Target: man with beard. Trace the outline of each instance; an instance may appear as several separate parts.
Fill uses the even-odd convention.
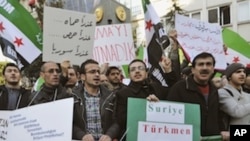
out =
[[[33,105],[43,103],[54,101],[60,99],[68,98],[72,95],[68,93],[67,93],[65,88],[60,84],[60,78],[61,70],[56,62],[49,61],[47,62],[46,62],[41,66],[40,75],[44,80],[44,83],[39,91],[33,93],[31,97],[31,101],[30,101],[29,105]]]
[[[3,69],[3,76],[5,81],[5,85],[0,86],[0,110],[13,110],[27,106],[29,101],[30,91],[28,90],[23,89],[25,88],[20,87],[19,83],[21,78],[21,74],[19,68],[13,63],[7,63]]]
[[[222,134],[223,139],[228,139],[229,133],[224,131],[222,124],[222,119],[218,117],[220,113],[219,108],[219,101],[217,88],[213,85],[210,79],[214,72],[215,60],[212,54],[206,52],[202,52],[195,57],[192,62],[192,74],[186,79],[178,82],[172,87],[168,96],[167,100],[180,102],[191,103],[200,105],[201,115],[201,136],[209,136]]]
[[[121,71],[118,67],[112,66],[111,66],[107,69],[106,74],[107,78],[109,83],[112,85],[112,89],[110,90],[114,91],[112,90],[117,90],[123,87],[124,86],[126,86],[120,81],[122,81],[121,78]]]

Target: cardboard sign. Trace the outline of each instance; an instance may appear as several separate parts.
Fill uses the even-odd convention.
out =
[[[94,40],[95,26],[95,18],[94,14],[90,14],[61,9],[57,8],[48,7],[44,7],[44,27],[43,40],[44,38],[43,47],[43,61],[54,61],[60,63],[64,60],[70,60],[72,64],[79,65],[86,60],[92,58]]]
[[[154,102],[148,102],[146,99],[130,98],[128,100],[128,105],[127,124],[127,135],[126,137],[127,141],[147,141],[156,140],[173,141],[177,140],[194,141],[200,141],[200,109],[198,105],[166,101]]]
[[[131,24],[115,24],[113,25],[97,26],[95,32],[95,39],[93,51],[93,58],[101,64],[105,63],[109,63],[111,65],[120,65],[129,64],[134,58],[135,60],[135,52],[134,45],[132,37],[132,31]]]
[[[215,58],[216,61],[215,68],[220,70],[224,70],[226,67],[226,59],[225,54],[223,49],[222,30],[219,24],[212,24],[194,19],[188,18],[188,17],[176,14],[175,25],[177,32],[178,36],[177,37],[178,41],[186,54],[189,56],[191,62],[193,60],[196,55],[202,52],[208,52],[212,54]]]

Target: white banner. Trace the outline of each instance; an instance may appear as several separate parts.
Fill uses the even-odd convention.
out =
[[[16,140],[25,141],[72,141],[72,131],[73,109],[73,98],[66,98],[68,99],[59,100],[52,102],[41,104],[36,105],[20,109],[13,111],[0,111],[0,141],[18,141]]]
[[[185,51],[190,58],[190,61],[192,61],[196,55],[202,52],[208,52],[212,54],[215,58],[216,61],[215,68],[220,70],[224,70],[226,67],[226,59],[223,48],[222,31],[220,25],[216,24],[212,24],[194,19],[189,18],[185,16],[179,15],[177,13],[175,21],[175,27],[177,31],[178,36],[177,38],[184,51]]]

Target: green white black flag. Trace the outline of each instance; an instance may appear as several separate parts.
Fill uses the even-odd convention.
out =
[[[26,65],[31,63],[41,54],[42,46],[42,36],[41,29],[38,24],[28,11],[16,0],[0,0],[0,36],[1,38],[0,43],[4,55],[15,60],[19,66],[21,61],[21,64]]]

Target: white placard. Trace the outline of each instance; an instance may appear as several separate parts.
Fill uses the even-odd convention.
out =
[[[109,65],[120,65],[129,64],[134,58],[135,60],[135,52],[133,40],[132,35],[132,31],[131,24],[112,24],[114,25],[97,26],[95,32],[95,39],[93,53],[93,58],[101,64],[105,63],[109,63]]]
[[[208,52],[212,54],[215,58],[216,61],[215,68],[220,70],[224,70],[226,67],[226,61],[225,54],[223,48],[222,31],[221,27],[217,24],[212,24],[194,19],[188,18],[188,17],[176,14],[175,25],[175,27],[177,31],[178,36],[177,38],[180,44],[184,50],[190,58],[190,61],[192,61],[196,55],[202,52]]]
[[[68,99],[59,100],[52,102],[41,104],[36,105],[20,109],[13,111],[0,111],[0,137],[1,135],[0,141],[15,141],[19,140],[24,141],[72,141],[72,137],[73,103],[73,98],[66,98]],[[4,122],[7,121],[7,125],[6,122]]]
[[[90,14],[72,11],[63,9],[48,7],[44,6],[44,17],[43,40],[43,61],[54,61],[60,63],[65,60],[70,60],[72,64],[76,64],[79,65],[86,60],[92,58],[93,54],[94,35],[95,29],[95,18],[94,14]]]

